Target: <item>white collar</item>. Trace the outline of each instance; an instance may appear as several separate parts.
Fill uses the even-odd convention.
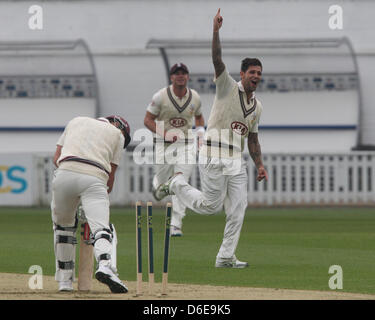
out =
[[[177,96],[174,92],[172,83],[169,87],[170,87],[170,91],[172,92],[173,96],[174,96],[179,99],[182,99],[188,96],[189,94],[189,89],[186,85],[186,91],[185,95],[181,98]]]
[[[237,86],[238,84],[239,89],[241,92],[245,92],[244,88],[243,87],[242,81],[241,80],[237,82]],[[251,99],[254,99],[255,97],[255,92],[253,92],[252,95]]]
[[[104,117],[101,117],[97,118],[97,120],[109,123],[109,120]]]

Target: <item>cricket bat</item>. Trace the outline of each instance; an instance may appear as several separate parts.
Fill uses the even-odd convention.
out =
[[[92,245],[87,242],[90,240],[90,228],[87,222],[81,224],[81,234],[79,255],[79,261],[78,284],[78,291],[90,291],[92,288],[92,283],[94,263],[93,249]]]

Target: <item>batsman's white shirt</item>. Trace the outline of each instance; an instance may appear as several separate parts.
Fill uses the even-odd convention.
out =
[[[222,74],[215,80],[216,86],[216,94],[213,106],[209,118],[206,139],[211,137],[211,146],[202,147],[200,154],[199,166],[201,182],[201,191],[191,187],[181,175],[176,177],[170,185],[170,189],[184,205],[200,214],[215,214],[224,207],[226,218],[226,222],[223,240],[216,258],[217,261],[234,258],[239,239],[247,204],[247,165],[242,159],[242,152],[244,145],[244,141],[249,132],[258,132],[258,125],[262,108],[260,102],[253,95],[249,105],[241,82],[237,83],[225,69]],[[219,131],[220,135],[215,137],[212,131]],[[227,145],[233,145],[233,154]],[[222,129],[226,130],[225,134],[220,134]]]
[[[102,166],[107,172],[111,172],[111,163],[119,165],[124,143],[124,137],[120,130],[111,124],[106,119],[102,120],[86,117],[75,117],[67,125],[63,133],[58,140],[57,145],[63,146],[61,154],[57,162],[62,170],[63,169],[91,175],[95,176],[107,182],[109,176],[104,171],[94,166],[74,161],[60,162],[64,158],[72,156],[95,162]]]
[[[202,115],[201,106],[201,100],[199,95],[195,90],[187,88],[186,94],[181,99],[174,94],[172,85],[160,90],[154,94],[151,103],[147,106],[147,111],[156,116],[156,122],[158,126],[164,126],[164,130],[173,131],[181,133],[185,139],[193,139],[192,131],[193,121],[194,117]],[[154,136],[157,138],[155,148],[156,172],[153,181],[153,187],[157,188],[160,184],[165,182],[168,178],[176,172],[182,172],[187,181],[193,172],[194,166],[187,163],[195,163],[195,146],[191,143],[177,142],[173,144],[160,142],[163,138]],[[172,216],[171,225],[181,228],[182,224],[182,220],[185,215],[186,207],[174,196],[172,196],[173,211]]]

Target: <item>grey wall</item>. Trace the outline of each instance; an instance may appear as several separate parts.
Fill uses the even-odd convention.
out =
[[[93,53],[100,87],[100,101],[102,114],[120,114],[128,118],[134,129],[142,126],[144,111],[154,92],[166,84],[162,60],[157,50],[145,48],[150,38],[173,39],[211,39],[213,18],[219,6],[224,19],[224,23],[221,33],[222,39],[324,38],[349,37],[357,54],[362,86],[364,113],[364,123],[363,142],[367,144],[375,144],[375,111],[372,104],[375,98],[375,92],[372,87],[375,82],[375,39],[373,14],[375,10],[375,1],[341,1],[285,0],[253,1],[249,0],[225,1],[211,1],[151,0],[125,1],[0,1],[0,41],[67,40],[82,38],[87,42]],[[342,6],[344,14],[344,30],[331,30],[328,26],[328,9],[331,4],[338,4]],[[28,9],[31,4],[39,4],[44,10],[44,30],[30,30],[28,26],[29,13]],[[208,100],[204,107],[204,115],[208,117],[210,105]],[[202,61],[206,68],[212,68],[209,54],[206,61]],[[270,141],[265,151],[275,151],[274,147]]]

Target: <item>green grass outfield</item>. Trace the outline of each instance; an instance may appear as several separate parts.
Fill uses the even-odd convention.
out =
[[[218,269],[214,267],[215,258],[222,240],[225,218],[223,213],[212,216],[202,216],[189,211],[184,220],[184,236],[180,238],[171,238],[169,272],[169,282],[179,283],[296,289],[311,290],[329,290],[328,281],[331,276],[328,272],[331,265],[341,265],[343,272],[343,291],[357,293],[375,294],[375,210],[371,208],[260,208],[254,209],[248,208],[236,254],[239,259],[250,263],[250,268],[242,269]],[[41,265],[44,275],[54,275],[53,234],[49,208],[0,208],[0,272],[27,273],[30,265]],[[136,278],[135,235],[135,210],[131,208],[113,208],[110,219],[115,225],[119,237],[118,252],[118,267],[121,279],[134,282]],[[155,281],[160,282],[162,273],[165,209],[154,209],[153,215],[155,268]],[[143,278],[147,281],[147,247],[146,218],[142,220],[143,232]],[[144,216],[147,210],[143,209]]]

